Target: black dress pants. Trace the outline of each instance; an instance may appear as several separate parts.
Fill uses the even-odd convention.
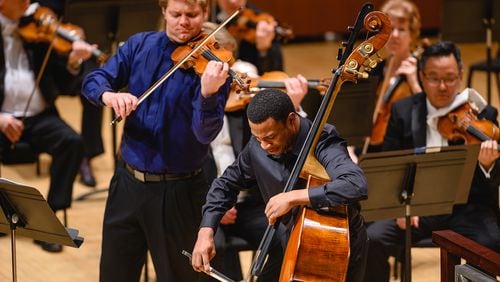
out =
[[[147,250],[150,251],[158,281],[184,281],[188,282],[199,281],[207,275],[193,271],[189,260],[181,253],[182,249],[191,252],[196,241],[201,217],[201,208],[205,201],[208,186],[202,173],[189,179],[172,181],[143,183],[136,179],[122,166],[118,166],[112,179],[104,215],[102,249],[100,265],[100,282],[115,282],[139,281],[141,270],[146,257]]]
[[[61,119],[55,109],[51,108],[35,116],[24,119],[24,131],[20,140],[27,142],[36,153],[47,153],[52,157],[52,161],[50,169],[50,185],[47,200],[50,207],[55,211],[71,207],[73,184],[80,164],[83,156],[83,145],[81,137],[67,124]],[[2,134],[2,150],[10,150],[11,144]]]
[[[82,116],[82,125],[81,134],[83,139],[85,152],[85,157],[89,158],[89,159],[101,154],[104,152],[104,148],[103,144],[101,126],[102,128],[103,110],[101,107],[97,107],[88,101],[85,97],[81,96],[81,100],[83,109]]]
[[[500,234],[496,212],[484,206],[470,204],[466,206],[455,207],[453,214],[447,215],[420,217],[419,224],[419,228],[412,228],[412,242],[416,242],[424,238],[428,238],[432,235],[432,231],[450,229],[477,242],[498,252],[500,251]],[[365,275],[365,281],[389,281],[390,267],[388,261],[389,256],[395,256],[404,245],[405,231],[396,226],[395,220],[382,220],[371,223],[367,228],[369,240],[368,260]]]

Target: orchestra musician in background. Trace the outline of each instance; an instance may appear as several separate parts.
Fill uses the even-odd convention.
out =
[[[498,224],[498,189],[500,182],[500,164],[498,160],[498,150],[497,139],[482,142],[467,203],[454,206],[451,215],[424,216],[420,217],[416,216],[411,218],[411,227],[405,226],[405,218],[376,221],[368,226],[369,250],[365,281],[389,281],[389,264],[387,260],[390,255],[396,256],[404,244],[405,228],[412,228],[412,242],[417,242],[424,238],[429,238],[434,230],[450,229],[471,239],[497,252],[500,252],[500,230]],[[405,98],[393,104],[383,147],[383,151],[410,149],[420,147],[440,147],[463,143],[445,139],[437,127],[438,119],[464,103],[472,103],[485,108],[477,115],[477,119],[485,119],[498,126],[497,110],[487,104],[477,92],[467,90],[459,92],[462,82],[463,72],[460,51],[453,42],[439,42],[425,49],[420,60],[419,75],[424,92]]]
[[[422,91],[418,80],[417,69],[418,59],[411,54],[417,46],[421,25],[420,14],[416,5],[411,0],[389,0],[381,7],[381,11],[387,14],[391,22],[393,30],[389,39],[385,46],[389,56],[378,68],[383,69],[380,83],[377,90],[377,104],[374,114],[374,124],[370,140],[369,151],[379,151],[382,145],[388,120],[390,115],[390,106],[396,101],[403,98]],[[390,97],[387,101],[383,101],[387,92],[392,90],[391,94],[385,97]]]
[[[158,281],[198,281],[200,275],[192,270],[181,251],[191,249],[194,244],[201,219],[201,208],[205,200],[208,187],[202,168],[210,143],[222,128],[225,104],[229,91],[228,63],[212,60],[207,63],[201,77],[191,68],[179,69],[138,105],[138,97],[175,65],[171,57],[177,48],[189,48],[186,43],[198,37],[202,30],[202,25],[208,15],[207,0],[158,0],[165,22],[165,32],[144,32],[131,36],[103,66],[87,75],[83,83],[83,93],[94,105],[112,107],[116,115],[126,120],[120,148],[122,161],[117,166],[111,182],[104,215],[102,249],[100,267],[100,281],[138,281],[149,249]],[[118,92],[126,85],[129,92]]]
[[[101,130],[102,122],[102,109],[97,107],[92,104],[80,94],[81,86],[81,81],[80,79],[74,83],[74,89],[70,89],[64,93],[59,93],[65,95],[76,95],[80,96],[83,111],[81,121],[81,134],[84,145],[84,156],[79,168],[80,180],[84,185],[91,187],[95,187],[97,183],[93,171],[91,164],[91,159],[103,153],[104,149]],[[66,1],[56,0],[36,0],[32,2],[37,2],[41,5],[50,8],[60,18],[65,12]],[[97,61],[92,59],[82,62],[82,78],[91,70],[99,66]]]
[[[19,30],[24,27],[18,25],[25,12],[31,15],[37,7],[36,4],[30,5],[30,0],[0,0],[0,22],[2,33],[0,41],[3,50],[0,54],[1,60],[4,64],[0,66],[2,76],[0,84],[0,101],[1,109],[0,116],[1,146],[2,154],[13,147],[19,142],[27,142],[36,153],[46,152],[53,158],[50,170],[50,184],[47,200],[49,205],[54,212],[71,207],[73,185],[83,154],[83,145],[81,137],[65,122],[61,119],[54,103],[58,93],[65,90],[77,78],[81,71],[80,63],[90,58],[93,46],[81,41],[73,41],[70,53],[63,55],[51,52],[46,68],[40,74],[42,62],[49,48],[49,42],[25,42],[20,36]],[[38,242],[45,251],[58,252],[62,251],[62,245],[44,242]],[[37,86],[36,79],[41,74],[40,82]]]
[[[248,62],[257,67],[258,74],[261,75],[266,72],[273,71],[284,71],[282,50],[280,41],[276,37],[275,29],[277,22],[259,21],[252,32],[255,32],[255,38],[252,42],[238,37],[238,35],[233,35],[238,43],[237,50],[237,58],[243,61]],[[227,113],[230,135],[236,155],[241,151],[250,138],[251,134],[248,126],[245,109]],[[257,12],[261,12],[253,5],[244,0],[216,0],[217,5],[215,17],[217,22],[222,22],[236,10],[242,7]],[[239,18],[229,23],[227,27],[229,30]]]

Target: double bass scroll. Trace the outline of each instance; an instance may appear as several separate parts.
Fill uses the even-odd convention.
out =
[[[329,214],[324,214],[305,206],[301,207],[298,218],[289,238],[281,271],[280,281],[346,281],[350,250],[348,212],[346,204],[329,208]],[[342,67],[336,72],[329,89],[323,100],[318,113],[314,121],[306,142],[300,154],[307,151],[307,157],[300,174],[302,178],[307,179],[308,184],[307,188],[313,189],[331,180],[325,169],[315,157],[314,152],[323,128],[333,107],[335,99],[338,94],[343,83],[347,81],[355,83],[360,79],[368,79],[368,74],[382,59],[377,53],[386,43],[392,30],[390,23],[386,15],[378,11],[372,11],[364,19],[365,29],[376,34],[359,45],[349,56]]]
[[[368,76],[367,72],[374,68],[380,60],[377,53],[386,43],[392,30],[390,23],[386,15],[378,11],[372,12],[374,6],[368,3],[362,7],[340,60],[339,65],[333,77],[297,159],[283,192],[289,192],[296,186],[299,176],[308,180],[308,184],[314,181],[320,182],[331,181],[324,168],[314,156],[314,150],[319,140],[319,137],[331,111],[335,99],[344,81],[357,82],[357,78],[364,78]],[[280,281],[344,281],[346,277],[349,254],[349,236],[347,206],[344,205],[332,208],[338,216],[320,214],[314,210],[306,207],[302,207],[288,242],[281,270]],[[268,227],[261,242],[251,266],[249,279],[260,274],[267,256],[269,246],[280,221],[279,218],[275,224]],[[376,34],[362,43],[353,51],[354,44],[360,31],[363,28]],[[330,222],[334,218],[334,224],[340,225],[323,228],[320,232],[313,231],[309,228],[299,228],[303,226],[310,227],[311,219],[316,221],[311,225],[324,226],[322,222]],[[301,243],[316,241],[312,249]],[[310,232],[322,235],[320,239]],[[318,240],[322,244],[317,244]]]

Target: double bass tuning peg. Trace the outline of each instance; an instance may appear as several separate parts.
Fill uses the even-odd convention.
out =
[[[350,74],[356,75],[358,78],[363,79],[367,79],[369,76],[367,72],[363,71],[358,71],[358,63],[354,60],[352,60],[348,62],[345,67],[345,71]]]

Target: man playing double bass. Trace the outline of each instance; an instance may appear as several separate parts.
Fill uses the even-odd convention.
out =
[[[348,205],[350,237],[350,257],[347,277],[349,281],[361,281],[364,271],[367,236],[358,201],[367,198],[367,185],[366,180],[360,168],[352,162],[347,152],[346,143],[338,134],[333,125],[325,125],[315,150],[315,156],[324,167],[332,180],[320,186],[304,189],[300,180],[295,190],[285,193],[281,192],[289,177],[312,123],[298,115],[288,95],[279,90],[269,89],[257,93],[248,107],[247,112],[249,123],[253,136],[232,165],[227,168],[223,175],[213,182],[203,209],[203,217],[198,234],[198,238],[193,250],[192,265],[195,270],[208,272],[210,268],[209,262],[215,255],[213,236],[223,214],[234,205],[240,190],[259,186],[260,193],[267,204],[265,212],[270,224],[274,224],[278,218],[283,217],[269,252],[269,257],[259,281],[278,281],[283,251],[284,242],[279,242],[288,232],[294,223],[295,207],[301,205],[309,205],[318,211],[341,205]]]

